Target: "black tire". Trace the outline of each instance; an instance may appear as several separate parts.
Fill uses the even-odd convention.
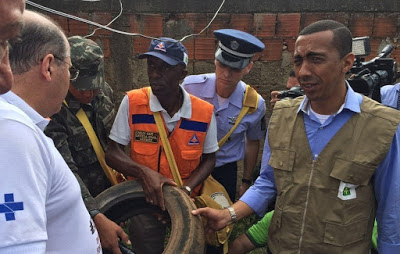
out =
[[[171,232],[169,240],[164,252],[174,254],[178,253],[203,254],[205,246],[204,234],[201,217],[191,215],[190,211],[196,208],[194,204],[188,196],[182,191],[176,187],[165,185],[163,190],[165,205],[171,219]],[[135,215],[141,213],[147,213],[157,211],[161,211],[160,208],[146,203],[142,187],[140,183],[136,181],[126,181],[110,188],[102,192],[95,198],[101,212],[105,214],[110,219],[117,223],[123,222]]]

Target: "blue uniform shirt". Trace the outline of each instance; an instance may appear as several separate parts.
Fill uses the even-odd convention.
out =
[[[217,122],[217,136],[218,140],[222,139],[234,124],[237,117],[242,107],[246,84],[244,82],[240,81],[232,94],[222,106],[219,106],[217,93],[216,92],[216,77],[214,73],[209,74],[195,75],[186,77],[182,85],[186,91],[214,105],[214,111]],[[259,101],[257,110],[254,113],[245,115],[240,123],[227,141],[218,151],[216,155],[216,167],[243,159],[245,152],[245,136],[250,140],[258,140],[262,139],[265,132],[264,122],[263,124],[265,113],[265,101],[259,94]]]
[[[382,87],[381,90],[381,100],[382,104],[393,108],[397,108],[398,98],[400,90],[400,83],[395,84],[397,85],[387,85]]]
[[[380,254],[390,254],[400,253],[400,150],[400,129],[398,127],[387,155],[377,168],[374,177],[374,183],[375,195],[377,202],[377,208],[376,217],[378,224],[378,246]],[[306,107],[308,101],[306,97],[298,109],[304,111],[304,122],[307,136],[313,156],[317,157],[329,141],[336,133],[350,118],[354,114],[360,113],[360,105],[363,97],[348,86],[344,107],[337,114],[331,115],[322,125],[318,120]],[[262,216],[269,202],[276,194],[276,190],[273,169],[268,163],[270,156],[270,149],[267,136],[265,142],[262,160],[261,172],[254,185],[239,199],[249,205],[258,215]]]

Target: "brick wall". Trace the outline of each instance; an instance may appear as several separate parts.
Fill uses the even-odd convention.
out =
[[[371,36],[371,56],[366,59],[376,56],[385,45],[389,43],[394,45],[395,49],[391,55],[396,61],[400,63],[400,12],[388,9],[387,12],[377,12],[373,11],[357,12],[346,10],[342,11],[336,9],[332,11],[314,12],[299,11],[249,12],[245,10],[240,14],[240,10],[220,13],[208,29],[199,36],[190,38],[184,41],[189,53],[189,72],[195,74],[213,71],[213,65],[214,53],[217,43],[213,35],[214,30],[222,28],[232,28],[242,30],[253,34],[265,43],[266,49],[254,57],[255,64],[251,73],[245,77],[245,81],[253,85],[269,100],[268,95],[271,90],[284,88],[284,84],[291,67],[291,57],[293,53],[296,36],[302,28],[315,21],[328,18],[342,22],[349,27],[354,36]],[[137,55],[146,51],[150,42],[147,38],[118,35],[105,30],[99,30],[91,38],[96,41],[102,46],[106,60],[106,71],[107,79],[117,92],[117,97],[120,98],[126,90],[146,85],[147,81],[145,63],[137,59]],[[111,26],[117,29],[156,37],[165,36],[179,39],[190,33],[197,33],[204,28],[214,13],[209,12],[169,13],[138,13],[133,12],[126,12]],[[95,28],[90,25],[54,15],[50,15],[62,26],[68,36],[77,35],[87,35]],[[114,7],[112,11],[94,10],[87,11],[80,9],[77,14],[70,9],[68,13],[106,25],[118,12],[118,8]],[[61,8],[68,9],[60,4]]]

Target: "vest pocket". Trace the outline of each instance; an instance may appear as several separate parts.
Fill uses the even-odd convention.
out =
[[[153,156],[158,150],[158,144],[149,143],[141,142],[134,142],[133,145],[133,149],[135,153],[142,155]]]
[[[334,165],[330,174],[331,177],[341,180],[341,181],[357,185],[368,185],[369,182],[376,169],[377,165],[368,165],[346,160],[341,158],[336,158]]]
[[[367,232],[368,219],[364,219],[346,224],[341,224],[334,222],[326,221],[325,231],[324,236],[324,242],[336,246],[340,246],[342,247],[365,239]]]
[[[283,191],[287,190],[293,186],[293,168],[295,157],[295,153],[294,151],[275,149],[271,149],[271,155],[268,164],[274,168],[274,176],[277,189],[279,194]]]
[[[180,171],[182,179],[186,179],[189,178],[192,172],[198,165],[200,161],[200,158],[202,154],[202,150],[182,150],[181,152],[181,156],[186,166],[185,166],[182,168],[180,168]]]

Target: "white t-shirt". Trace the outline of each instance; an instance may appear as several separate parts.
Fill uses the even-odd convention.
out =
[[[0,212],[0,253],[55,253],[59,254],[76,253],[89,254],[102,253],[99,237],[96,229],[86,209],[81,196],[80,188],[76,179],[55,147],[51,139],[44,135],[43,130],[49,121],[42,117],[20,98],[11,92],[0,96]]]
[[[110,139],[120,144],[125,146],[129,144],[131,140],[131,132],[129,124],[129,100],[126,94],[121,103],[113,125],[109,137]],[[192,113],[191,102],[189,94],[183,89],[182,90],[184,96],[183,105],[176,114],[171,118],[165,109],[161,105],[157,97],[152,93],[150,95],[150,110],[153,112],[161,111],[163,117],[169,131],[171,132],[182,117],[187,119],[191,118]],[[207,154],[215,152],[218,150],[218,146],[215,117],[213,113],[206,135],[203,148],[203,153]]]

